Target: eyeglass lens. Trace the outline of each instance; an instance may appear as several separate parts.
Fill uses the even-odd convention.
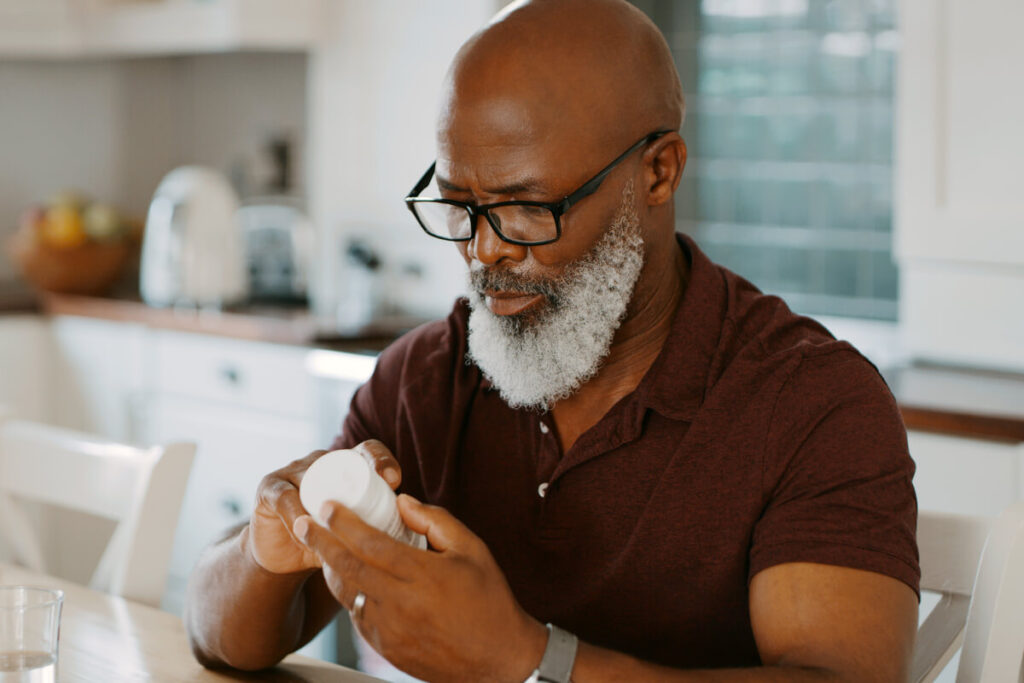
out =
[[[555,239],[558,235],[556,220],[551,211],[545,207],[528,205],[509,205],[491,208],[488,212],[492,223],[505,238],[525,242],[541,242]],[[471,224],[472,218],[468,210],[463,207],[439,202],[416,202],[414,206],[420,219],[430,233],[443,239],[468,239],[471,234]]]

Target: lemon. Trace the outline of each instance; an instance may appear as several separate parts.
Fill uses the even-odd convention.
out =
[[[56,248],[75,248],[87,242],[88,236],[84,229],[82,217],[78,210],[71,206],[65,205],[57,205],[47,210],[42,232],[44,244]]]

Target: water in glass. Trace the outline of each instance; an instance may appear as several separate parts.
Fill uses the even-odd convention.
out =
[[[56,683],[56,658],[52,653],[37,651],[17,651],[13,652],[0,652],[0,683]]]

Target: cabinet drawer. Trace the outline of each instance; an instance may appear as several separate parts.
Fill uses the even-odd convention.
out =
[[[267,414],[254,417],[245,409],[177,398],[165,398],[153,403],[149,435],[154,442],[169,441],[187,438],[196,442],[197,450],[182,506],[171,564],[172,574],[186,577],[202,549],[226,529],[249,518],[254,504],[257,485],[265,475],[310,452],[316,447],[312,421]]]
[[[910,452],[917,466],[914,482],[920,509],[959,514],[995,516],[999,514],[1005,507],[1021,499],[1024,488],[1024,446],[991,441],[954,437],[910,430],[908,437]]]
[[[313,386],[304,365],[307,349],[295,347],[185,333],[163,331],[156,335],[155,352],[155,388],[156,393],[227,403],[237,407],[307,418],[315,416]]]

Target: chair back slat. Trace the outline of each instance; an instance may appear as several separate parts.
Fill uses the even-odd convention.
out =
[[[137,505],[137,481],[147,476],[160,452],[107,442],[80,433],[22,421],[9,421],[0,432],[0,451],[5,455],[0,461],[0,488],[19,498],[60,506],[119,521]]]
[[[177,522],[195,451],[194,444],[177,443],[161,447],[142,448],[106,441],[91,435],[30,422],[3,419],[0,414],[0,530],[20,563],[42,572],[47,570],[39,536],[21,504],[24,500],[54,505],[110,519],[117,523],[91,579],[90,587],[159,607],[163,595]]]
[[[917,531],[917,541],[920,554],[921,578],[921,589],[944,594],[971,595],[978,569],[979,562],[991,522],[987,517],[959,515],[922,511],[919,516]]]
[[[1024,503],[1017,503],[1007,508],[994,522],[982,556],[968,618],[957,681],[961,683],[990,683],[1019,682],[1024,676],[1024,559]]]
[[[920,590],[940,594],[940,600],[918,629],[910,679],[911,683],[930,683],[936,679],[962,645],[972,593],[980,559],[991,524],[990,518],[921,511],[918,516],[917,535],[921,572]]]
[[[955,594],[945,594],[918,630],[917,641],[911,671],[910,682],[915,683],[930,683],[938,677],[961,646],[970,603],[970,596]]]

